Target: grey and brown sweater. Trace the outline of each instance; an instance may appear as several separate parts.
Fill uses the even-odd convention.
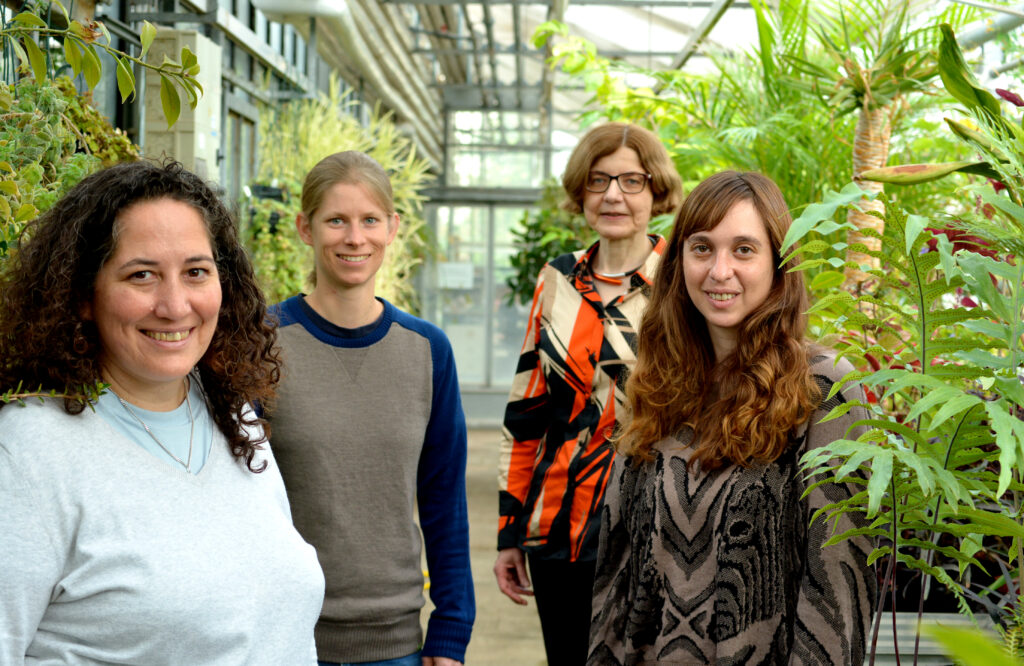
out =
[[[654,445],[655,459],[646,463],[619,456],[610,481],[602,520],[588,666],[651,664],[862,664],[876,590],[875,574],[865,563],[873,544],[864,536],[821,548],[834,531],[822,518],[809,525],[811,515],[820,507],[845,498],[858,489],[843,484],[823,484],[801,498],[809,483],[799,471],[799,458],[807,451],[860,432],[845,433],[849,424],[865,415],[858,406],[839,419],[818,423],[837,404],[863,395],[859,386],[849,386],[826,401],[830,387],[853,367],[843,360],[834,368],[834,354],[813,357],[811,371],[822,389],[823,401],[809,421],[795,431],[792,446],[774,463],[743,468],[734,464],[709,473],[688,469],[692,431],[688,429]],[[837,533],[855,527],[854,519],[846,515],[840,519]]]

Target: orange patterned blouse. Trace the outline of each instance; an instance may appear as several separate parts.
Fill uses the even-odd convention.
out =
[[[535,289],[528,327],[505,414],[499,472],[499,523],[498,548],[519,547],[540,557],[573,560],[594,560],[597,550],[600,510],[615,451],[608,438],[615,431],[625,398],[624,388],[627,371],[635,360],[635,334],[649,297],[651,280],[667,244],[661,236],[650,235],[653,250],[641,269],[631,275],[628,291],[605,305],[595,288],[589,267],[599,245],[555,258],[542,269]]]

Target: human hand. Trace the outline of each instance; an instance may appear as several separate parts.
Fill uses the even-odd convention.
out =
[[[526,570],[524,553],[521,549],[514,547],[500,550],[493,570],[500,590],[514,602],[520,605],[526,605],[528,601],[519,595],[533,596],[534,592],[530,588],[531,584]]]
[[[444,657],[434,657],[422,656],[422,666],[463,666],[462,662],[452,659]]]

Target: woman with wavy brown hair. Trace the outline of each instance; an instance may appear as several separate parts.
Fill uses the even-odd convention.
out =
[[[632,419],[617,443],[621,453],[609,484],[602,521],[589,664],[677,663],[846,664],[862,663],[875,589],[874,576],[865,562],[872,545],[863,536],[822,548],[835,529],[841,532],[856,526],[847,515],[835,526],[809,520],[816,510],[857,490],[835,483],[816,486],[799,472],[799,458],[807,451],[843,437],[863,412],[859,407],[825,424],[820,421],[837,404],[862,397],[860,388],[849,384],[830,398],[830,391],[853,367],[805,339],[807,296],[801,272],[791,272],[778,253],[791,221],[782,192],[763,174],[727,171],[704,180],[683,202],[639,332],[637,366],[626,384]]]
[[[209,185],[176,163],[133,162],[114,166],[83,179],[46,213],[29,225],[0,276],[0,391],[55,393],[60,396],[6,405],[0,412],[0,544],[5,570],[0,579],[0,663],[282,664],[315,662],[313,629],[323,597],[323,578],[314,551],[294,530],[281,477],[269,450],[265,425],[249,404],[272,401],[279,373],[274,330],[264,322],[267,309],[231,216]],[[106,386],[98,397],[89,387]]]

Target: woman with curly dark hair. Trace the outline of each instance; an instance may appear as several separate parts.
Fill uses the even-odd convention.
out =
[[[279,372],[274,330],[265,323],[266,306],[230,214],[208,185],[175,162],[160,166],[146,161],[121,164],[89,176],[28,227],[0,277],[0,390],[53,391],[62,396],[4,406],[0,415],[0,545],[5,570],[0,579],[0,664],[39,661],[50,663],[245,664],[315,663],[313,628],[322,602],[323,580],[314,550],[295,532],[280,475],[268,447],[266,426],[249,405],[272,401]],[[108,387],[98,398],[88,391],[102,382]]]
[[[864,397],[856,384],[834,388],[853,367],[830,351],[805,340],[808,299],[801,272],[791,272],[778,252],[792,219],[777,185],[762,174],[727,171],[706,179],[690,193],[680,210],[638,334],[636,367],[625,386],[632,417],[618,444],[620,453],[609,485],[602,520],[588,665],[653,663],[862,664],[876,581],[865,561],[872,545],[863,535],[824,548],[831,535],[860,525],[847,513],[836,526],[809,520],[816,510],[858,491],[853,485],[819,484],[801,475],[799,461],[805,452],[844,437],[865,412],[859,406],[824,424],[822,420],[836,404]]]

